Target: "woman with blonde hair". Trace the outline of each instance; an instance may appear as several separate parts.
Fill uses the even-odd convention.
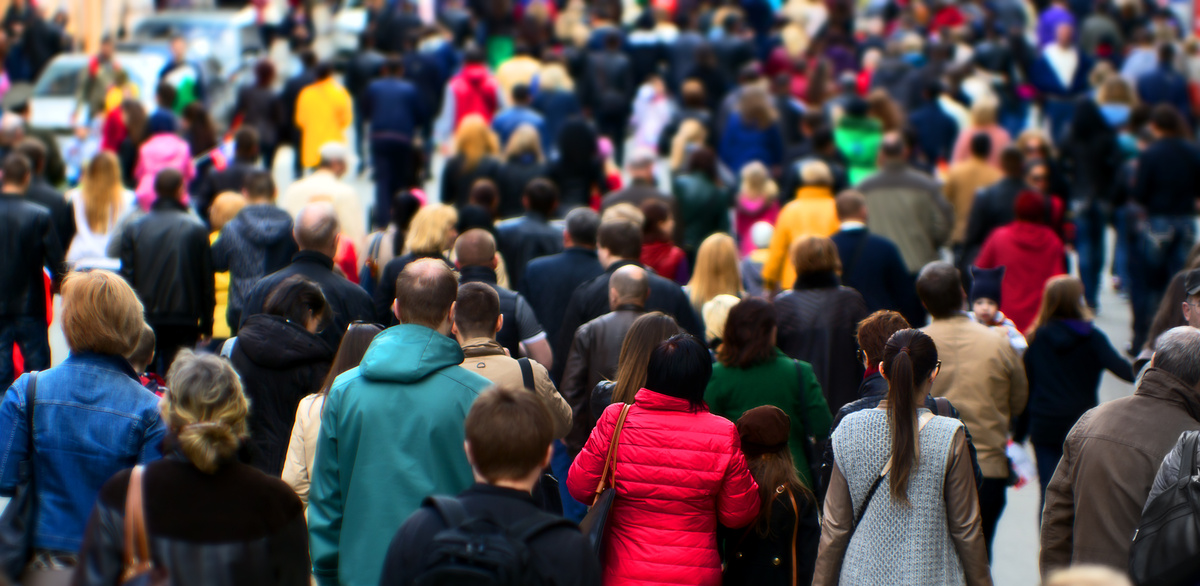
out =
[[[778,169],[783,163],[783,136],[779,121],[779,115],[767,90],[761,87],[751,86],[741,91],[735,111],[730,114],[720,134],[719,154],[721,162],[737,174],[747,164],[754,161],[760,161],[769,168]]]
[[[72,202],[77,230],[66,255],[67,262],[75,269],[98,268],[116,271],[120,266],[119,259],[109,257],[106,252],[118,222],[133,206],[134,194],[122,185],[120,164],[116,156],[110,152],[100,151],[88,164],[84,170],[80,186],[67,193],[67,199]]]
[[[499,203],[498,214],[500,218],[509,218],[523,215],[522,196],[527,185],[534,179],[545,176],[547,172],[539,132],[531,124],[522,124],[514,132],[505,146],[503,163],[495,182],[499,192]]]
[[[392,305],[395,299],[395,288],[396,280],[405,267],[410,263],[421,258],[433,258],[442,260],[450,266],[446,253],[453,245],[459,233],[456,227],[459,217],[458,211],[454,207],[441,203],[425,205],[415,214],[409,226],[403,255],[392,260],[385,266],[373,296],[376,323],[389,324],[393,323]]]
[[[686,166],[691,153],[696,149],[706,145],[708,134],[706,127],[698,120],[693,119],[682,121],[677,131],[671,140],[668,158],[669,169],[674,174],[687,172]]]
[[[705,304],[716,296],[724,294],[741,297],[742,285],[736,245],[732,237],[723,233],[716,233],[707,237],[701,244],[696,255],[695,268],[687,287],[689,298],[697,314],[701,314]]]
[[[36,475],[51,470],[55,473],[37,477],[34,489],[37,502],[57,505],[40,507],[32,535],[32,557],[21,583],[30,583],[35,580],[61,578],[75,567],[89,513],[106,480],[131,465],[157,460],[165,432],[156,397],[142,386],[126,357],[134,352],[144,329],[143,308],[134,290],[124,279],[109,271],[73,272],[63,281],[61,325],[70,353],[60,364],[36,373],[23,375],[9,386],[0,408],[0,426],[8,431],[0,469],[0,492],[12,495],[27,468]],[[0,382],[8,386],[12,368],[9,355],[0,360]],[[51,358],[34,356],[35,349],[21,344],[29,361]]]
[[[462,121],[455,133],[453,142],[454,154],[444,165],[442,176],[440,201],[460,207],[466,205],[471,187],[480,178],[496,179],[501,168],[499,139],[481,115],[468,115]]]
[[[956,163],[964,161],[970,158],[970,142],[974,136],[981,133],[987,135],[991,140],[992,149],[988,162],[994,167],[999,168],[1000,153],[1011,144],[1012,139],[1007,130],[998,124],[997,117],[999,103],[994,97],[988,96],[974,102],[970,109],[970,126],[960,132],[954,146],[951,163]]]
[[[1043,496],[1063,452],[1063,444],[1070,429],[1084,412],[1098,405],[1098,389],[1105,369],[1127,382],[1132,382],[1135,374],[1129,363],[1113,346],[1105,334],[1093,325],[1091,312],[1085,303],[1083,282],[1076,277],[1061,275],[1051,279],[1046,283],[1037,316],[1027,332],[1029,346],[1023,358],[1030,389],[1027,416],[1028,426],[1020,426],[1016,441],[1023,441],[1026,430],[1034,448]]]
[[[250,409],[237,374],[228,362],[214,355],[196,355],[184,349],[167,374],[168,388],[162,400],[162,416],[172,435],[164,445],[171,457],[119,472],[103,485],[88,527],[75,584],[105,586],[122,583],[127,566],[126,543],[142,543],[143,552],[133,552],[138,569],[180,586],[223,584],[305,585],[311,580],[303,504],[283,481],[237,461],[238,448],[248,437],[247,419]],[[136,536],[125,535],[131,526]]]
[[[755,223],[763,221],[775,226],[780,209],[778,198],[778,187],[765,166],[758,162],[752,162],[741,170],[741,188],[738,193],[735,211],[735,229],[740,245],[741,256],[746,257],[755,250],[751,235],[751,228]]]

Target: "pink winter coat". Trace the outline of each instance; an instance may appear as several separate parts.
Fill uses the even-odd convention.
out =
[[[603,561],[605,586],[626,585],[721,585],[721,562],[717,547],[717,523],[738,529],[752,523],[759,510],[758,488],[747,467],[734,423],[704,410],[690,413],[687,401],[642,388],[628,414],[619,441],[614,469],[614,486],[618,493],[609,517]],[[571,496],[590,505],[603,468],[607,451],[622,405],[616,403],[605,410],[570,470],[567,483]]]
[[[170,168],[177,169],[183,173],[185,186],[191,182],[195,173],[188,144],[185,140],[171,133],[159,133],[150,138],[140,147],[138,160],[134,176],[138,183],[135,191],[138,204],[143,210],[149,210],[150,205],[156,198],[154,190],[154,179],[160,171]],[[186,191],[183,202],[188,203]]]

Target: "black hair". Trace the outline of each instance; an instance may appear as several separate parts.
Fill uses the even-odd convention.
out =
[[[511,93],[512,101],[518,104],[525,104],[531,99],[531,92],[529,86],[525,84],[517,84],[512,87]]]
[[[279,316],[301,327],[306,327],[310,315],[319,319],[323,318],[327,312],[327,302],[319,286],[314,282],[300,275],[293,275],[279,283],[268,295],[263,307],[266,314]]]
[[[234,135],[235,151],[235,157],[240,160],[245,161],[255,161],[259,156],[259,135],[256,129],[248,125],[240,127]]]
[[[991,156],[992,148],[992,142],[990,136],[984,132],[978,132],[973,135],[970,140],[969,147],[970,153],[976,157],[982,159],[986,159]]]
[[[600,217],[595,211],[585,207],[580,207],[568,213],[565,220],[566,230],[572,241],[576,246],[593,247],[597,245],[597,236],[601,222]]]
[[[182,194],[182,189],[184,185],[184,176],[179,170],[172,168],[168,168],[159,172],[155,177],[153,187],[156,195],[158,199],[179,200]]]
[[[14,152],[5,157],[1,169],[4,183],[12,185],[21,185],[29,181],[32,172],[30,160],[22,154]]]
[[[413,218],[422,206],[421,201],[408,190],[401,190],[395,194],[392,200],[391,211],[391,221],[397,228],[393,242],[393,255],[397,257],[402,255],[409,227]]]
[[[678,334],[661,343],[651,352],[647,367],[646,388],[652,391],[688,401],[691,411],[696,412],[704,409],[704,394],[713,370],[711,355],[705,345],[689,334]]]
[[[558,205],[559,196],[557,187],[549,180],[538,178],[530,182],[525,188],[523,195],[529,210],[536,212],[548,218],[553,214]]]

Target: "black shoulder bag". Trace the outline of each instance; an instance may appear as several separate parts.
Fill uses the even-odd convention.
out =
[[[36,455],[34,440],[34,406],[38,372],[30,372],[25,393],[25,414],[28,437],[28,447],[26,459],[19,463],[19,479],[10,503],[0,516],[0,568],[14,584],[21,575],[32,555],[36,518],[36,503],[34,473],[34,463]]]

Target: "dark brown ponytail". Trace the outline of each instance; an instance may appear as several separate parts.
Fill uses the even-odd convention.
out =
[[[907,491],[910,477],[918,459],[918,443],[917,404],[921,386],[933,373],[938,361],[936,346],[929,336],[916,329],[904,329],[893,334],[886,344],[883,357],[883,373],[889,383],[888,399],[888,415],[892,430],[892,460],[889,483],[893,497],[908,503]]]

